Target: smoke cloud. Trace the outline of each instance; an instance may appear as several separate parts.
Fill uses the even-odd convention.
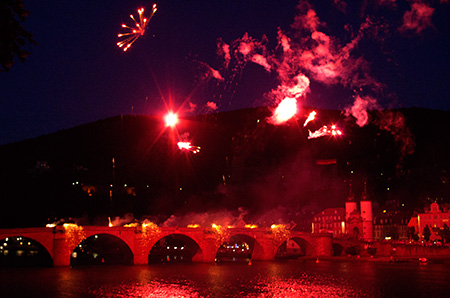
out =
[[[406,12],[403,17],[403,23],[399,30],[402,31],[407,31],[409,30],[417,32],[415,33],[420,33],[424,30],[432,26],[432,16],[434,12],[434,8],[431,7],[424,3],[417,2],[411,4],[411,10]]]
[[[359,96],[356,96],[354,102],[352,106],[347,108],[346,109],[345,115],[348,116],[353,116],[356,120],[357,125],[361,127],[366,125],[369,121],[369,117],[368,110],[370,109],[374,109],[379,107],[377,102],[374,98],[368,97],[363,98]]]

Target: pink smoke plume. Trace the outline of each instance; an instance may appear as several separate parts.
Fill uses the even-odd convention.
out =
[[[405,117],[401,112],[388,110],[379,111],[376,121],[375,121],[379,128],[390,132],[398,146],[400,153],[400,158],[413,154],[415,149],[415,142],[412,134],[405,122]]]
[[[347,3],[345,1],[341,0],[333,0],[335,7],[342,12],[344,12],[345,13],[347,9]]]
[[[237,58],[242,60],[245,62],[249,61],[253,62],[262,66],[269,72],[271,71],[271,66],[268,61],[268,59],[271,56],[267,54],[267,50],[264,43],[267,43],[267,39],[264,35],[262,41],[258,41],[251,37],[250,38],[246,32],[243,37],[236,41],[237,46],[235,51]]]
[[[291,50],[290,47],[290,40],[287,36],[283,34],[281,30],[279,28],[278,33],[278,42],[281,46],[283,50],[283,52],[289,52]]]
[[[432,16],[434,12],[434,8],[428,6],[427,4],[419,2],[411,3],[411,10],[406,12],[403,17],[403,24],[400,28],[401,31],[412,30],[417,32],[415,33],[419,33],[427,28],[432,26]]]
[[[224,78],[223,78],[218,70],[214,69],[210,66],[207,64],[203,62],[199,61],[200,65],[204,67],[206,70],[205,75],[204,73],[203,79],[209,78],[212,77],[220,81],[224,81]]]
[[[189,108],[186,109],[186,112],[190,112],[191,113],[195,111],[197,107],[197,105],[189,101],[189,103],[188,101]]]
[[[217,53],[222,56],[223,55],[225,68],[228,68],[230,61],[231,61],[230,46],[220,39],[217,44]]]
[[[287,97],[298,99],[304,95],[309,90],[309,86],[310,82],[309,78],[302,74],[299,74],[290,80],[283,81],[281,85],[279,85],[276,90],[272,90],[272,94],[273,94],[279,99],[283,99]]]
[[[255,54],[251,59],[251,61],[260,65],[264,67],[266,71],[270,72],[271,71],[271,67],[267,61],[267,59],[263,56],[259,54]]]
[[[359,6],[360,11],[359,22],[346,24],[343,36],[332,36],[326,23],[321,20],[313,5],[305,0],[300,0],[297,7],[298,13],[288,32],[278,28],[277,37],[278,43],[273,53],[266,48],[269,43],[265,35],[259,41],[245,33],[242,37],[229,44],[219,39],[217,46],[217,53],[224,58],[224,64],[230,72],[226,73],[227,80],[233,80],[239,77],[236,73],[240,73],[248,62],[256,63],[264,67],[266,71],[276,74],[278,86],[265,94],[271,101],[270,105],[278,105],[287,99],[286,106],[290,106],[289,113],[284,114],[286,120],[294,111],[294,107],[299,105],[299,101],[309,90],[310,80],[326,85],[337,85],[353,89],[355,93],[354,104],[346,109],[346,114],[355,117],[358,125],[363,126],[369,122],[369,115],[366,110],[379,107],[375,98],[386,87],[371,75],[371,65],[360,49],[363,39],[383,43],[384,38],[389,37],[392,26],[372,11],[379,9],[385,9],[394,10],[400,7],[395,0],[387,0],[365,1]],[[402,30],[413,30],[420,32],[431,25],[431,18],[435,10],[423,2],[418,0],[410,0],[412,9],[404,14]],[[333,5],[344,14],[349,13],[354,6],[348,5],[349,1],[341,0],[332,0]],[[224,88],[231,88],[237,83],[225,82]],[[271,119],[273,123],[279,124],[281,122],[273,121],[280,113],[276,112]],[[219,78],[210,70],[213,77]],[[228,68],[234,62],[234,68]],[[362,96],[367,93],[371,96]],[[399,25],[402,20],[398,18]]]
[[[217,104],[214,102],[209,101],[206,103],[206,107],[209,109],[214,111],[218,109]]]
[[[320,23],[317,16],[309,9],[305,16],[297,18],[296,26],[306,26],[294,28],[299,31],[310,30],[309,38],[303,39],[301,45],[295,47],[295,61],[303,70],[308,72],[314,80],[327,84],[340,84],[344,86],[355,87],[359,87],[368,86],[375,90],[379,88],[380,84],[373,78],[369,74],[369,63],[361,56],[353,55],[354,51],[363,37],[365,36],[366,32],[372,25],[369,19],[361,23],[357,35],[346,44],[341,44],[338,39],[318,30]],[[314,26],[310,24],[312,17],[307,15],[314,15],[313,22]]]
[[[186,227],[189,225],[197,225],[201,227],[211,227],[212,224],[220,225],[225,227],[229,226],[240,227],[245,227],[244,218],[248,212],[240,207],[237,212],[235,210],[234,212],[226,210],[217,211],[213,212],[197,213],[189,213],[182,216],[178,216],[172,215],[160,226],[167,227],[177,226],[180,227]]]
[[[298,4],[298,9],[302,11],[307,11],[304,13],[302,13],[296,16],[293,24],[292,27],[295,28],[302,30],[307,30],[313,32],[317,30],[320,24],[319,18],[318,17],[315,11],[312,9],[310,4],[305,1],[300,1],[299,6]]]
[[[369,120],[369,116],[367,110],[369,109],[378,108],[378,104],[376,100],[375,99],[371,97],[367,97],[363,98],[359,96],[356,96],[354,102],[352,106],[346,108],[346,116],[352,115],[356,120],[357,125],[361,127],[367,124]]]

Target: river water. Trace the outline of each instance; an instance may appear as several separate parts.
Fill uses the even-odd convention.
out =
[[[212,263],[162,264],[146,266],[106,266],[63,268],[0,268],[0,297],[84,297],[258,297],[432,297],[450,297],[450,263],[436,263],[420,264],[415,262],[405,263],[394,263],[369,261],[321,260],[288,260],[274,262],[233,263],[216,264]]]

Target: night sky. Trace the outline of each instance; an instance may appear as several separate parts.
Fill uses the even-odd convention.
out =
[[[154,1],[86,1],[24,0],[25,6],[31,13],[23,24],[39,45],[25,47],[32,53],[23,64],[17,60],[9,72],[0,73],[0,144],[7,144],[118,115],[164,115],[170,105],[182,115],[189,115],[276,104],[296,86],[298,75],[304,75],[309,80],[306,92],[294,95],[300,105],[331,109],[348,110],[358,104],[364,109],[415,107],[450,110],[450,25],[450,1],[407,1],[385,0],[363,1],[272,1],[172,0],[156,2],[158,9],[143,34],[126,53],[116,46],[122,23],[131,24],[130,13],[137,17],[137,8],[144,7],[148,16]]]

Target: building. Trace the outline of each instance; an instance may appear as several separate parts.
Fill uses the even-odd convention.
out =
[[[367,191],[366,182],[364,182],[364,187],[359,204],[360,209],[358,210],[358,205],[353,194],[351,184],[349,184],[349,195],[345,204],[346,224],[346,234],[353,239],[357,240],[374,241],[373,230],[373,221],[372,202],[367,195]]]
[[[356,240],[374,241],[373,228],[373,222],[372,201],[367,197],[366,183],[364,183],[364,189],[359,204],[359,208],[352,191],[351,184],[349,184],[349,195],[345,204],[345,208],[328,208],[319,213],[314,216],[314,220],[312,224],[312,233],[316,233],[325,232],[332,233],[334,237],[349,237]]]
[[[374,217],[374,240],[408,240],[408,224],[411,217],[405,212],[401,210],[391,210],[383,209],[383,211],[375,216]]]
[[[372,202],[367,195],[366,182],[364,182],[364,189],[361,197],[360,204],[361,217],[362,221],[363,234],[362,236],[363,240],[369,241],[373,241],[374,237],[373,236],[373,221]]]
[[[345,209],[341,207],[338,208],[330,208],[326,209],[319,213],[314,216],[314,220],[312,224],[312,233],[319,233],[324,232],[333,234],[333,237],[345,237]]]
[[[426,226],[428,226],[431,232],[430,240],[434,240],[441,239],[439,235],[439,231],[444,228],[444,225],[450,226],[449,222],[450,218],[450,210],[448,204],[441,204],[441,208],[438,203],[432,203],[428,208],[424,208],[424,212],[417,215],[417,220],[412,218],[409,223],[409,226],[413,226],[418,234],[419,235],[419,239],[423,239],[423,233]]]

